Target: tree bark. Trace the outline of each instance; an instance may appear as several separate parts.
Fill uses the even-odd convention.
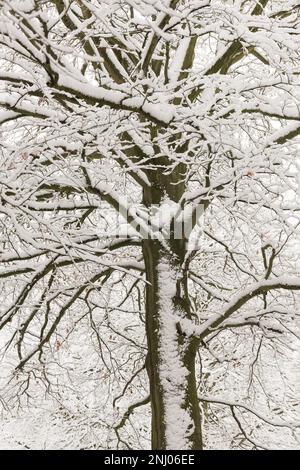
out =
[[[191,316],[186,277],[183,266],[184,250],[182,246],[182,240],[178,241],[177,246],[182,254],[170,251],[157,240],[143,240],[143,249],[147,281],[146,292],[146,328],[148,344],[148,354],[146,364],[149,378],[152,413],[152,449],[202,449],[201,419],[196,385],[195,368],[195,360],[198,344],[196,339],[183,336],[178,319]]]

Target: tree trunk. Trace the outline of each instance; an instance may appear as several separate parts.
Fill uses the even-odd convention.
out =
[[[187,289],[187,282],[183,266],[184,255],[173,254],[157,240],[143,240],[143,251],[146,268],[146,325],[148,345],[147,368],[150,384],[150,390],[152,413],[152,449],[202,449],[201,422],[195,375],[195,358],[198,344],[196,338],[188,338],[181,332],[179,318],[190,318],[190,306]],[[181,241],[181,248],[184,252]]]

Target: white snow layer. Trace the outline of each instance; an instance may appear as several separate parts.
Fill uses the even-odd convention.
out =
[[[185,394],[188,371],[184,366],[180,357],[176,327],[179,315],[175,310],[172,300],[176,293],[176,285],[177,273],[166,258],[162,258],[158,268],[159,300],[160,342],[159,346],[161,362],[159,368],[165,411],[166,441],[166,449],[188,449],[190,446],[189,436],[193,433],[194,427],[191,417],[188,410],[184,409],[186,395]]]

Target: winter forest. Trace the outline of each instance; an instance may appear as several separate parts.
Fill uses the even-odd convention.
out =
[[[162,449],[193,450],[212,449],[255,450],[300,449],[300,1],[289,0],[0,0],[0,449]]]

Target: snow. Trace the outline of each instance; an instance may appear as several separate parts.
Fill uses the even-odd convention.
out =
[[[30,12],[33,10],[34,10],[35,5],[34,0],[13,0],[10,2],[12,7],[18,11],[23,12]]]
[[[250,285],[232,297],[232,299],[225,304],[222,312],[213,315],[199,326],[186,319],[181,319],[180,322],[185,332],[190,336],[195,335],[200,338],[207,335],[208,333],[213,331],[214,328],[221,318],[226,319],[237,310],[237,306],[241,304],[239,308],[243,306],[246,301],[262,292],[262,293],[273,289],[281,289],[279,288],[294,290],[300,290],[300,274],[299,277],[285,276],[278,277],[274,279],[262,280]]]
[[[183,64],[186,54],[188,48],[190,43],[190,38],[188,37],[186,38],[185,38],[181,41],[179,46],[175,52],[173,59],[169,67],[168,74],[170,81],[172,84],[176,84],[177,81],[180,73],[182,69]]]
[[[17,115],[18,114],[13,111],[0,111],[0,124],[2,124],[11,119],[15,118]]]
[[[86,82],[82,76],[82,82],[69,75],[62,74],[60,70],[58,85],[86,97],[90,97],[100,101],[104,101],[108,104],[121,106],[138,111],[143,111],[151,117],[168,125],[174,117],[174,107],[165,103],[164,104],[147,102],[143,96],[130,96],[130,92],[126,90],[122,91],[118,90],[110,90],[96,86]]]
[[[16,111],[15,114],[24,112],[25,115],[31,115],[34,117],[41,117],[52,118],[56,120],[60,120],[62,121],[67,117],[63,113],[40,105],[37,102],[35,103],[30,102],[24,99],[25,100],[20,101],[18,95],[12,96],[4,95],[4,96],[0,94],[0,105],[11,108],[15,107]],[[12,117],[12,114],[7,116]],[[11,113],[13,111],[8,111]],[[2,111],[0,116],[1,118]],[[6,114],[3,115],[6,117]]]
[[[265,140],[265,146],[271,146],[272,144],[276,144],[282,140],[284,141],[289,135],[294,133],[299,135],[300,133],[300,128],[299,121],[292,121],[292,122],[284,126],[279,130],[275,132]]]
[[[176,295],[176,283],[178,276],[176,271],[172,266],[169,259],[162,256],[157,271],[159,291],[159,304],[160,342],[159,349],[161,361],[159,368],[165,411],[166,441],[167,445],[167,449],[187,449],[190,447],[189,436],[194,432],[193,423],[189,411],[183,408],[186,396],[187,370],[183,365],[179,352],[178,337],[176,329],[178,314],[174,309],[172,298]]]

